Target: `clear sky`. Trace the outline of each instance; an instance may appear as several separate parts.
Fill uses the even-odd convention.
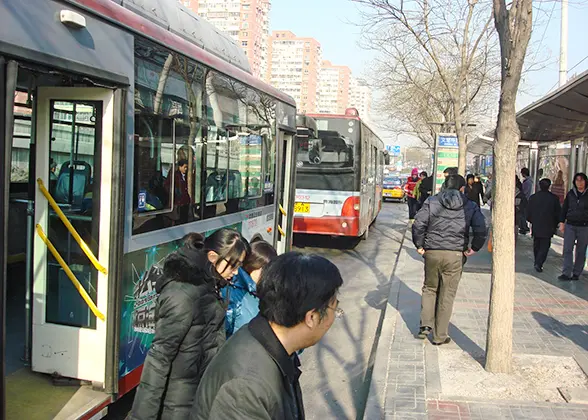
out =
[[[374,57],[374,52],[364,50],[359,44],[361,28],[351,23],[361,21],[357,5],[350,0],[272,0],[272,8],[270,25],[272,30],[290,30],[299,36],[308,36],[316,38],[321,44],[324,58],[337,64],[350,66],[355,76],[362,76]],[[558,80],[560,32],[560,3],[549,0],[536,1],[534,17],[535,23],[532,38],[531,51],[526,61],[542,61],[536,65],[540,68],[527,73],[523,82],[524,92],[520,93],[518,103],[519,108],[539,99],[557,85]],[[578,74],[588,69],[588,6],[588,0],[569,0],[569,33],[568,70],[575,66],[569,73],[570,78],[574,73]]]

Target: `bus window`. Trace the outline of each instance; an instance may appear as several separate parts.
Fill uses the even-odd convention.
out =
[[[135,149],[134,176],[134,210],[133,233],[137,234],[186,223],[201,218],[199,209],[201,185],[202,127],[200,122],[202,115],[203,67],[143,39],[137,39],[135,46]]]
[[[205,218],[228,214],[256,207],[260,204],[256,200],[262,197],[267,183],[263,156],[270,156],[264,150],[270,137],[273,126],[273,101],[265,101],[255,90],[211,70],[207,72],[205,88],[207,127],[206,157],[205,210]]]
[[[11,183],[26,184],[29,180],[29,163],[30,139],[32,126],[31,125],[32,107],[31,103],[32,99],[28,96],[26,92],[16,91],[14,101],[14,121],[12,145]]]

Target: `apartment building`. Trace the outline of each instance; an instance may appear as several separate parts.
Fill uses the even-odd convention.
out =
[[[256,77],[263,78],[267,70],[269,27],[269,16],[271,5],[271,0],[178,0],[197,14],[211,23],[223,32],[231,36],[243,49],[248,57],[252,72]]]
[[[349,100],[348,107],[357,109],[361,118],[368,120],[370,119],[373,92],[365,80],[351,77],[349,93]]]
[[[318,88],[321,59],[321,47],[319,42],[313,38],[298,37],[290,31],[274,31],[271,35],[268,48],[268,63],[266,75],[266,81],[278,89],[290,95],[296,100],[298,113],[315,113],[318,109]]]
[[[345,110],[349,106],[350,92],[351,70],[348,66],[333,65],[330,61],[322,61],[319,77],[319,101],[318,112],[330,114],[344,114]]]

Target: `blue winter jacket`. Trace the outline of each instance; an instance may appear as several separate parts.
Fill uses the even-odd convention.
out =
[[[226,287],[222,289],[222,295],[225,302],[228,294],[229,301],[227,310],[225,325],[228,338],[244,325],[249,323],[259,312],[259,299],[255,296],[256,288],[256,284],[247,272],[243,268],[239,268],[238,273],[233,279],[232,283]]]

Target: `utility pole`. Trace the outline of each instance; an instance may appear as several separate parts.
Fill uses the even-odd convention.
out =
[[[561,0],[561,23],[560,46],[560,56],[559,79],[559,87],[563,86],[567,81],[567,58],[568,36],[568,0]]]

